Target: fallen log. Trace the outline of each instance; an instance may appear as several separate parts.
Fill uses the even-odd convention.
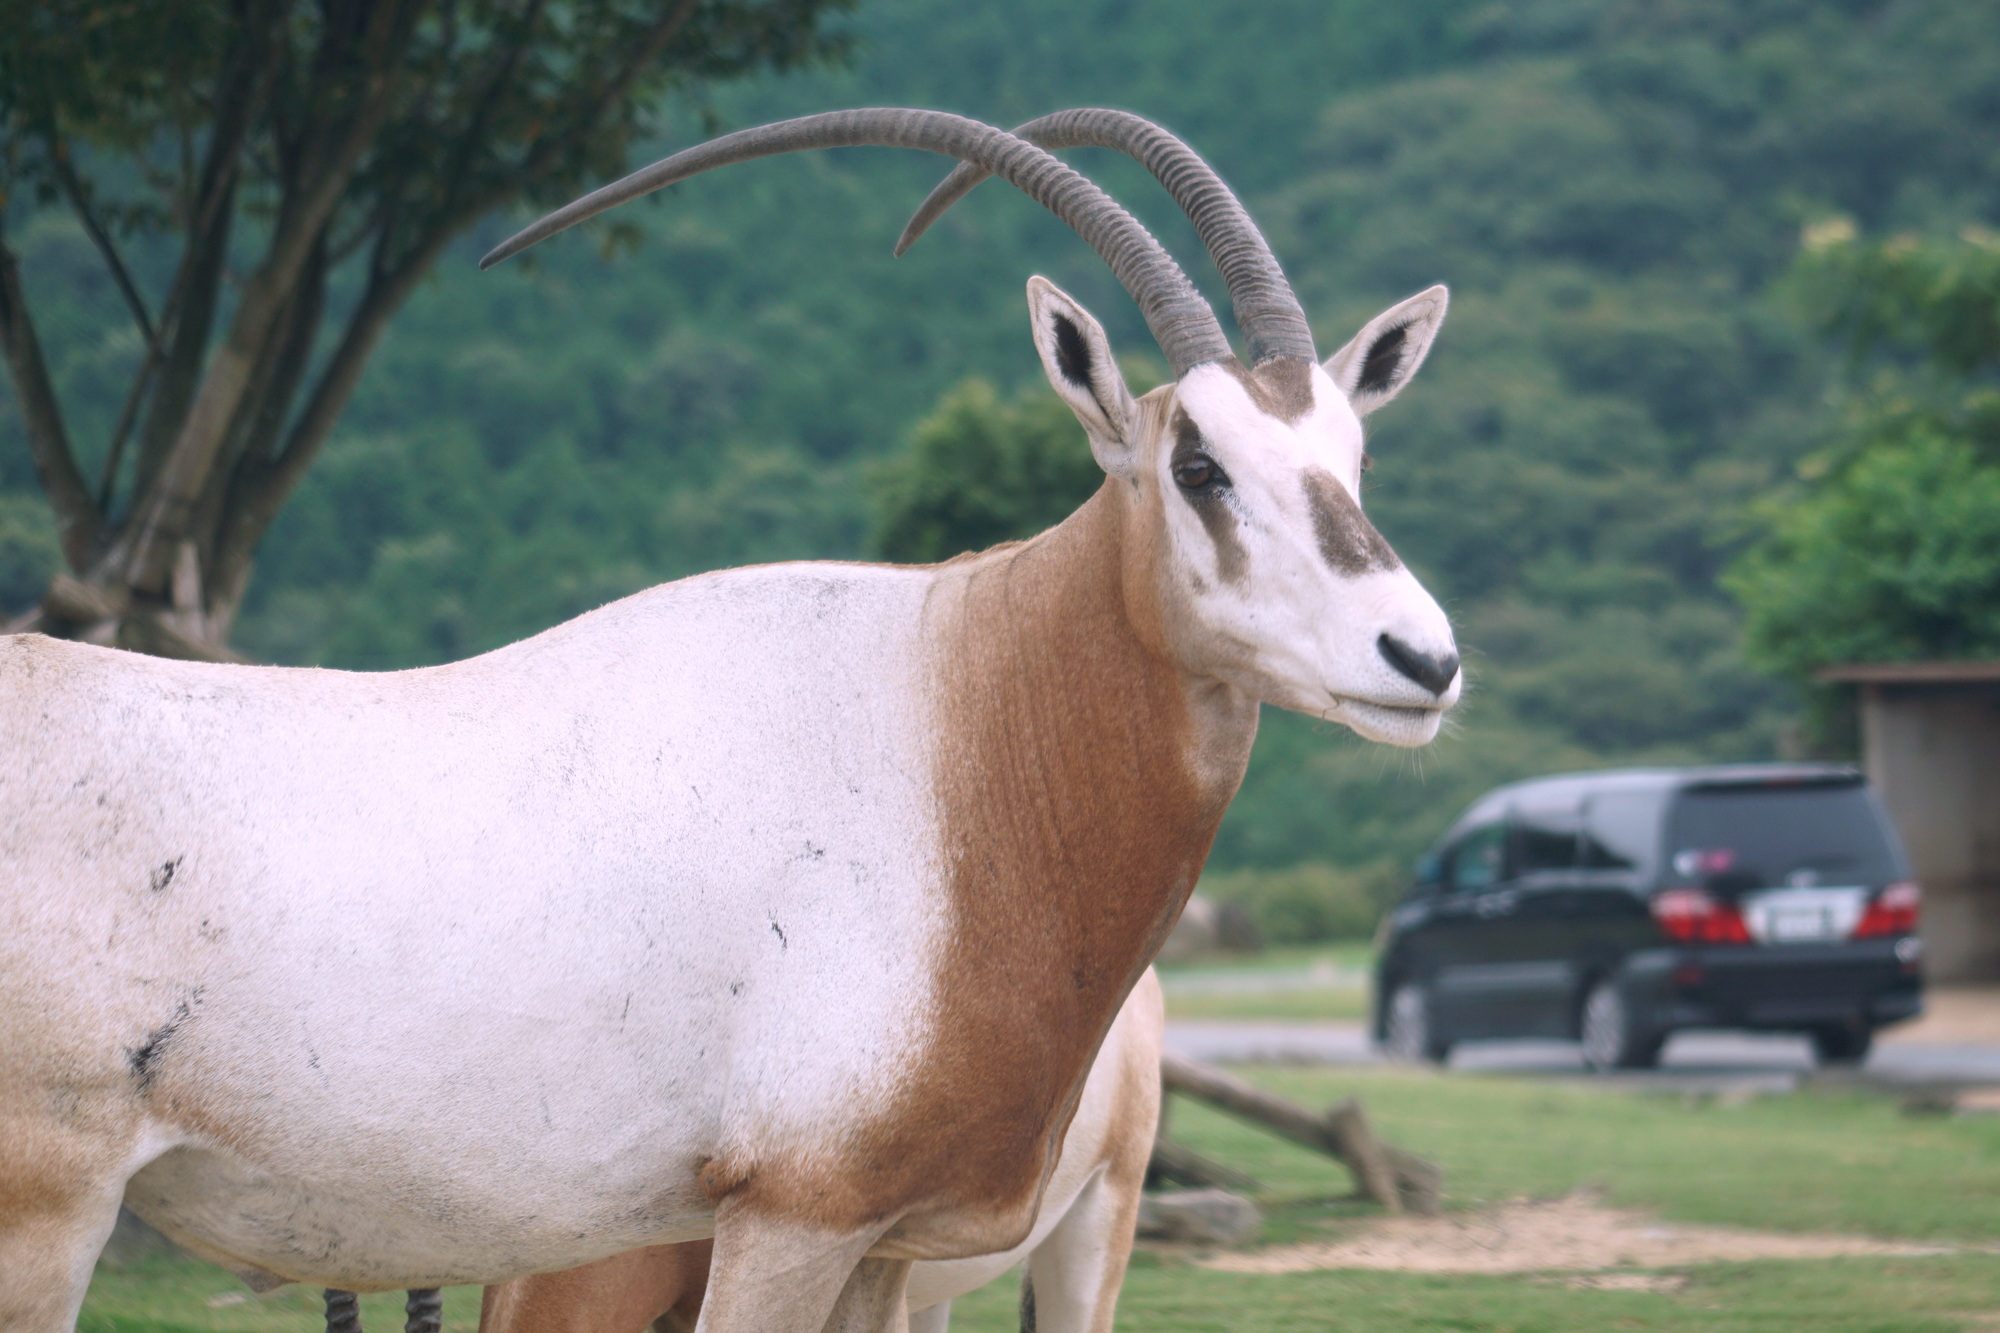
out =
[[[1359,1192],[1394,1214],[1407,1209],[1422,1213],[1435,1213],[1441,1204],[1442,1172],[1433,1162],[1384,1144],[1376,1137],[1358,1100],[1350,1097],[1321,1116],[1264,1091],[1220,1069],[1165,1052],[1161,1062],[1163,1087],[1193,1097],[1261,1126],[1293,1142],[1338,1159],[1354,1174]]]
[[[1260,1183],[1251,1177],[1210,1159],[1182,1145],[1163,1137],[1156,1138],[1148,1168],[1148,1188],[1160,1181],[1191,1189],[1218,1188],[1251,1194],[1261,1191]]]

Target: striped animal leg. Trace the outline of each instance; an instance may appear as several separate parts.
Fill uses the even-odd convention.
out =
[[[357,1293],[338,1289],[325,1289],[324,1294],[326,1333],[362,1333]]]

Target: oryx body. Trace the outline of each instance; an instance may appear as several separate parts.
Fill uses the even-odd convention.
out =
[[[641,593],[514,646],[456,665],[381,675],[176,663],[26,636],[0,646],[0,1328],[54,1331],[70,1322],[121,1197],[174,1238],[258,1281],[301,1280],[358,1290],[499,1281],[644,1245],[715,1234],[703,1328],[874,1332],[900,1321],[909,1262],[1004,1250],[1025,1236],[1094,1051],[1188,894],[1247,759],[1260,700],[1315,712],[1383,741],[1422,743],[1458,695],[1457,658],[1444,617],[1359,510],[1360,420],[1414,372],[1444,309],[1438,290],[1389,310],[1321,366],[1298,313],[1250,319],[1247,369],[1171,259],[1102,193],[1024,138],[936,113],[853,111],[739,133],[657,164],[604,198],[784,147],[883,142],[938,148],[1005,176],[1075,223],[1138,297],[1178,379],[1134,401],[1094,318],[1043,280],[1029,283],[1034,337],[1053,385],[1075,409],[1108,479],[1081,510],[1034,540],[923,569],[800,563],[708,575]],[[1217,215],[1189,207],[1213,250]]]

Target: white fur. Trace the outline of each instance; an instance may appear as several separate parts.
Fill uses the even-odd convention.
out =
[[[26,637],[0,641],[0,750],[21,760],[5,784],[0,1029],[9,1041],[54,1048],[106,1096],[130,1095],[130,1054],[189,1006],[158,1060],[162,1076],[198,1068],[201,1101],[227,1110],[246,1153],[171,1123],[147,1127],[161,1155],[131,1181],[132,1204],[172,1233],[286,1275],[366,1288],[485,1281],[706,1231],[713,1208],[691,1185],[697,1158],[822,1141],[838,1109],[879,1105],[920,1040],[937,918],[914,647],[922,573],[816,565],[735,571],[646,592],[508,649],[453,666],[385,675],[184,665]]]

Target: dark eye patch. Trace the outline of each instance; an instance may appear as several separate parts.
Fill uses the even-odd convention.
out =
[[[1237,518],[1226,497],[1228,479],[1209,452],[1198,426],[1184,410],[1177,407],[1171,424],[1176,442],[1168,468],[1175,478],[1177,493],[1193,508],[1217,548],[1219,573],[1225,582],[1234,583],[1242,580],[1248,559],[1237,532]],[[1210,473],[1200,485],[1182,484],[1183,474],[1196,469],[1204,463]]]

